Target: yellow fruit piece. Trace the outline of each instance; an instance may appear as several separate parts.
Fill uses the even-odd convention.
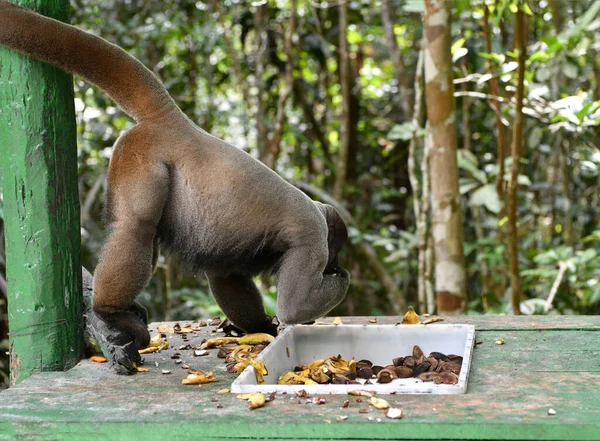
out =
[[[414,310],[412,306],[408,306],[408,310],[404,316],[402,321],[401,324],[419,324],[422,322],[421,321],[419,317]]]
[[[263,362],[258,361],[252,358],[249,361],[250,365],[254,367],[256,379],[258,384],[264,384],[264,380],[263,376],[268,374],[268,372]]]
[[[264,333],[255,333],[253,334],[248,334],[244,336],[239,338],[238,343],[240,345],[255,345],[263,343],[270,343],[275,339],[272,335]]]
[[[169,342],[163,337],[161,333],[159,333],[152,337],[147,348],[142,349],[138,351],[141,354],[147,354],[155,352],[169,348]]]
[[[228,394],[230,391],[230,389],[226,388],[225,389],[221,389],[216,392],[218,394]]]
[[[331,357],[326,360],[324,364],[327,369],[334,374],[342,374],[347,371],[351,370],[349,362],[339,355],[335,357]]]
[[[235,373],[239,375],[250,363],[250,360],[242,360],[240,361],[239,361],[235,364],[233,370],[234,368]]]
[[[342,324],[342,322],[340,318],[341,317],[336,317],[332,322],[333,325],[338,325]]]
[[[237,396],[237,398],[247,400],[249,403],[249,408],[250,410],[255,409],[261,407],[266,403],[266,399],[264,395],[261,393],[256,392],[258,393],[242,394]]]
[[[103,363],[107,362],[107,359],[105,357],[101,356],[92,356],[91,358],[90,356],[90,361],[98,363]]]
[[[216,376],[212,372],[204,373],[200,371],[189,371],[192,372],[186,378],[182,380],[182,385],[186,385],[205,384],[216,380]]]
[[[326,383],[330,381],[330,377],[324,372],[325,367],[324,366],[320,366],[320,367],[315,368],[310,371],[310,379],[311,379],[318,383],[322,384]]]
[[[148,372],[150,371],[146,368],[140,367],[135,366],[136,371],[139,372]]]
[[[378,409],[383,410],[387,409],[391,406],[390,405],[386,400],[372,396],[369,400],[369,404]]]
[[[354,396],[358,396],[371,397],[375,396],[375,392],[371,391],[363,390],[352,390],[354,391],[349,391],[348,394]]]
[[[228,344],[233,344],[238,343],[239,339],[238,337],[221,337],[219,338],[208,339],[203,343],[201,344],[200,349],[209,349],[217,347],[224,346]]]
[[[319,359],[307,365],[303,365],[302,368],[305,369],[312,370],[316,368],[320,367],[324,364],[325,360],[323,359]]]

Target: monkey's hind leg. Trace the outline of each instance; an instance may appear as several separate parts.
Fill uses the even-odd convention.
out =
[[[112,335],[110,344],[120,347],[105,355],[110,358],[113,365],[133,371],[133,364],[140,362],[138,350],[147,346],[150,339],[146,324],[147,316],[143,307],[135,302],[135,298],[145,286],[151,277],[156,259],[156,228],[160,220],[168,191],[168,172],[157,167],[158,171],[151,168],[144,170],[128,170],[124,178],[122,175],[117,188],[113,187],[111,232],[101,252],[99,261],[94,276],[93,312],[103,322]],[[119,165],[125,162],[120,158]],[[117,373],[124,370],[117,368]]]
[[[212,293],[220,307],[231,322],[238,327],[249,333],[262,332],[277,336],[277,325],[265,311],[261,294],[257,288],[250,275],[242,274],[225,274],[214,272],[206,272]]]

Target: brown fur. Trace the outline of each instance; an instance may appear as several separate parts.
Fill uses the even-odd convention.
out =
[[[127,112],[138,120],[138,124],[120,137],[115,146],[108,173],[107,209],[110,231],[95,272],[94,310],[105,319],[132,336],[138,346],[145,346],[148,340],[147,329],[135,313],[135,298],[150,279],[160,246],[179,255],[198,270],[206,271],[216,300],[233,323],[248,331],[266,331],[268,318],[251,277],[274,268],[278,273],[278,316],[283,323],[307,322],[327,313],[343,299],[349,282],[348,273],[337,264],[337,254],[347,238],[346,227],[337,212],[330,206],[316,203],[251,156],[198,128],[179,110],[156,77],[140,63],[118,47],[75,28],[0,0],[0,44],[62,67],[100,86]]]

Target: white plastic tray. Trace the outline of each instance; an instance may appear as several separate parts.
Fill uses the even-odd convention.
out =
[[[297,325],[286,328],[256,359],[264,362],[269,373],[265,377],[265,384],[257,384],[253,367],[247,367],[231,385],[231,393],[272,392],[291,392],[303,389],[310,393],[323,394],[345,394],[349,391],[360,389],[372,390],[380,394],[396,393],[401,394],[462,394],[466,392],[475,332],[473,325],[444,324],[422,325],[370,325]],[[349,361],[353,356],[355,360],[367,359],[378,365],[385,366],[391,364],[393,358],[411,355],[414,344],[418,345],[426,355],[433,351],[463,356],[463,362],[457,385],[438,385],[431,382],[423,382],[415,378],[397,379],[388,384],[352,385],[277,385],[277,380],[282,373],[293,370],[297,366],[340,354]]]

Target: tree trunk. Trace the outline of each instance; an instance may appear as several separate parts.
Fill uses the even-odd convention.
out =
[[[520,8],[516,15],[515,28],[515,49],[518,53],[518,78],[516,100],[516,109],[511,150],[511,156],[512,160],[510,181],[508,187],[509,248],[510,262],[512,299],[513,313],[517,315],[520,314],[521,286],[519,273],[518,250],[517,201],[518,178],[523,138],[523,114],[522,110],[523,106],[526,41],[526,27],[524,14]]]
[[[256,103],[257,108],[256,111],[257,147],[260,158],[263,162],[267,154],[268,144],[268,139],[267,128],[265,123],[266,113],[265,105],[263,101],[265,89],[263,81],[265,54],[267,48],[266,31],[267,8],[265,5],[257,6],[254,14],[256,31],[256,41],[255,39],[256,50],[254,55],[255,59],[255,84],[257,92]]]
[[[344,199],[344,188],[346,181],[347,170],[349,153],[351,116],[350,113],[350,72],[347,33],[348,24],[347,11],[348,6],[347,1],[343,1],[339,7],[339,78],[341,87],[342,101],[342,113],[340,123],[339,148],[336,172],[336,177],[334,185],[333,194],[334,199],[341,201]]]
[[[294,56],[293,49],[293,36],[295,31],[297,10],[296,0],[291,0],[291,6],[290,15],[284,41],[284,48],[286,56],[286,67],[282,85],[280,87],[275,123],[272,136],[269,142],[268,151],[265,157],[265,164],[269,167],[273,169],[278,155],[283,134],[283,127],[285,120],[285,105],[292,91],[293,85]]]
[[[426,0],[425,25],[425,36],[427,43],[425,51],[425,66],[426,98],[428,122],[426,135],[431,143],[430,159],[432,211],[431,217],[435,256],[435,277],[436,301],[439,314],[456,314],[464,311],[466,304],[466,279],[461,208],[461,202],[458,187],[457,145],[456,117],[451,55],[450,20],[451,0]]]
[[[401,116],[401,119],[409,119],[414,106],[412,98],[414,95],[407,86],[406,82],[409,77],[406,73],[401,51],[398,45],[394,29],[394,18],[391,5],[389,0],[382,0],[382,5],[381,14],[384,27],[385,40],[395,71],[395,76],[399,92]]]

